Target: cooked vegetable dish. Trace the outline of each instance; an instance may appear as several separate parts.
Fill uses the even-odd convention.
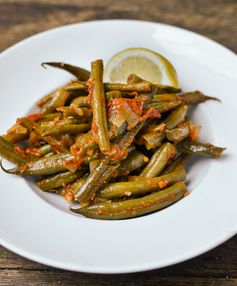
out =
[[[14,164],[14,168],[6,170],[1,160],[1,168],[8,173],[23,176],[34,176],[40,189],[63,196],[67,201],[78,203],[70,208],[73,212],[95,219],[123,219],[135,217],[157,211],[174,203],[188,194],[185,184],[186,175],[185,166],[190,157],[194,154],[203,155],[215,159],[220,157],[225,148],[217,147],[211,144],[198,141],[200,126],[192,122],[187,114],[189,105],[196,105],[209,100],[217,101],[219,99],[204,95],[201,91],[183,92],[178,88],[150,83],[134,74],[129,75],[126,84],[103,82],[103,60],[96,60],[91,63],[91,72],[68,64],[54,62],[46,63],[42,66],[51,66],[65,70],[74,75],[76,79],[48,94],[38,101],[39,112],[18,118],[15,124],[0,139],[0,156]]]

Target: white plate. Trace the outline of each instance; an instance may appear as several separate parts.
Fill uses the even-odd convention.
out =
[[[202,124],[202,139],[228,148],[223,157],[216,161],[208,159],[199,160],[191,166],[188,179],[190,195],[172,206],[153,214],[134,219],[118,221],[101,221],[85,218],[68,212],[68,204],[58,197],[40,192],[35,186],[24,179],[0,173],[1,196],[0,203],[0,240],[1,244],[16,253],[38,262],[60,268],[78,271],[100,273],[122,273],[140,271],[163,267],[194,257],[220,244],[235,234],[237,230],[237,194],[235,186],[237,165],[237,151],[235,126],[237,101],[236,97],[237,69],[237,62],[235,54],[218,44],[194,33],[168,25],[136,21],[117,21],[97,21],[71,25],[51,30],[32,37],[12,47],[0,55],[0,96],[1,100],[0,113],[0,130],[4,133],[16,118],[29,112],[36,100],[51,90],[64,83],[72,77],[68,74],[53,68],[43,69],[40,64],[46,61],[63,61],[89,68],[91,60],[102,58],[106,61],[115,53],[128,47],[146,47],[161,53],[171,61],[176,68],[183,90],[200,89],[206,93],[220,98],[223,103],[211,102],[201,104],[196,108],[193,116],[194,120]]]

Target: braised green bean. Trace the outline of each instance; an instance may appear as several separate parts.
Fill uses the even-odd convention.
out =
[[[180,88],[176,88],[171,86],[165,85],[157,85],[157,92],[158,94],[171,93],[171,94],[173,93],[177,93],[181,92],[181,89]]]
[[[98,148],[98,146],[96,142],[92,131],[90,130],[88,133],[79,135],[76,140],[76,142],[72,145],[70,149],[72,154],[75,155],[79,155],[83,156],[89,150],[94,150]]]
[[[90,174],[85,182],[80,188],[75,195],[75,199],[82,205],[87,205],[95,193],[100,187],[99,180],[102,184],[106,184],[107,183],[103,180],[102,182],[103,175],[107,172],[110,167],[109,165],[109,161],[105,160],[102,160],[99,164]]]
[[[181,105],[182,102],[179,100],[175,100],[171,101],[168,101],[170,102],[164,101],[162,101],[154,103],[151,103],[147,106],[149,107],[153,107],[157,109],[160,113],[163,113],[174,109],[180,105]]]
[[[187,109],[187,105],[182,105],[173,111],[171,113],[164,121],[165,125],[166,125],[166,129],[170,129],[174,128],[179,124],[183,122],[187,113],[188,107]]]
[[[89,71],[86,70],[82,68],[68,64],[61,62],[44,62],[46,63],[42,63],[42,66],[48,65],[54,67],[62,69],[67,71],[75,76],[80,81],[85,81],[89,79],[90,75]]]
[[[184,169],[179,170],[169,174],[158,177],[150,178],[143,178],[138,176],[139,179],[135,181],[113,183],[109,184],[103,189],[96,194],[96,196],[101,198],[108,199],[112,199],[120,197],[142,194],[153,191],[157,191],[167,187],[178,181],[184,181],[186,178],[186,173]]]
[[[85,83],[76,81],[74,81],[70,83],[65,86],[65,89],[68,91],[80,90],[84,90],[87,91],[88,89],[87,85]]]
[[[143,82],[128,84],[110,83],[104,83],[105,90],[108,91],[123,91],[127,92],[131,91],[146,92],[151,92],[151,87],[152,89],[151,83],[143,81]]]
[[[90,88],[92,112],[93,112],[92,127],[93,134],[97,140],[100,149],[103,153],[110,150],[110,142],[109,138],[106,111],[104,91],[103,86],[103,64],[102,60],[98,60],[91,63],[91,77],[89,82]]]
[[[19,122],[30,131],[32,131],[32,129],[37,136],[37,142],[42,137],[43,131],[39,124],[25,117],[21,118],[19,118],[18,121]],[[55,151],[60,152],[67,152],[68,150],[68,148],[59,140],[51,136],[46,136],[42,138],[44,139],[44,141],[51,145]]]
[[[87,107],[89,104],[88,100],[88,96],[78,96],[80,97],[75,97],[77,98],[73,99],[70,105],[72,106],[81,107]]]
[[[69,93],[65,88],[61,88],[57,90],[51,100],[46,103],[43,107],[41,111],[42,113],[46,114],[55,112],[58,107],[60,107],[64,106],[66,102],[70,95],[70,91]]]
[[[165,169],[161,172],[161,175],[169,174],[170,173],[180,169],[185,168],[185,167],[187,163],[190,158],[190,155],[188,154],[183,153],[178,156],[178,157],[173,160],[171,164],[167,165]]]
[[[107,202],[95,204],[81,208],[75,208],[71,207],[70,209],[74,212],[81,214],[87,217],[98,219],[110,219],[110,220],[131,218],[146,214],[159,210],[168,206],[179,200],[184,197],[187,192],[187,190],[183,182],[178,182],[172,186],[162,191],[151,194],[141,198],[129,200],[118,202]]]
[[[42,114],[42,118],[38,120],[38,123],[46,122],[54,120],[58,120],[62,118],[62,113],[60,112],[52,112],[54,113]]]
[[[50,176],[41,180],[37,182],[37,184],[41,190],[46,191],[48,191],[52,189],[58,188],[62,186],[66,185],[77,180],[78,179],[83,175],[82,171],[74,172],[75,173],[68,171],[70,172],[65,172]]]
[[[29,133],[27,129],[23,126],[19,124],[16,123],[11,127],[3,137],[8,141],[14,144],[18,142],[20,142],[27,139],[29,137]]]
[[[66,124],[62,126],[55,126],[50,129],[46,130],[42,135],[42,137],[49,136],[53,136],[67,133],[76,134],[84,132],[89,130],[90,129],[90,125],[88,124]]]
[[[36,176],[49,175],[59,173],[65,171],[67,171],[67,168],[65,166],[65,160],[71,159],[72,155],[68,153],[64,153],[66,154],[59,154],[53,155],[49,157],[45,157],[41,158],[36,161],[34,161],[28,162],[20,166],[19,168],[15,169],[14,173],[17,174],[31,176]]]
[[[214,97],[207,96],[202,93],[203,92],[197,91],[193,91],[195,92],[189,92],[181,93],[175,94],[177,93],[158,94],[154,95],[152,101],[154,103],[162,101],[166,101],[181,100],[182,103],[185,104],[189,105],[194,104],[205,102],[205,101],[210,100],[220,101],[218,98]]]
[[[207,101],[207,100],[211,100],[220,101],[218,98],[214,97],[207,96],[202,93],[203,92],[197,91],[193,91],[195,92],[188,92],[180,94],[178,96],[182,101],[183,103],[188,105],[193,104],[201,103]]]
[[[213,145],[209,143],[203,143],[195,141],[185,140],[178,144],[177,147],[178,151],[190,154],[197,154],[207,156],[212,158],[215,159],[219,158],[223,152],[226,148],[218,147]]]
[[[167,130],[165,131],[167,139],[172,142],[176,143],[176,144],[188,137],[190,133],[190,130],[189,123],[185,123],[180,126],[176,128],[169,130]]]
[[[27,156],[24,156],[16,150],[20,150],[16,148],[15,148],[13,144],[12,144],[4,138],[5,137],[0,136],[0,156],[5,159],[15,164],[19,165],[23,164],[28,161],[28,160]]]
[[[144,166],[149,160],[149,158],[141,153],[141,152],[135,150],[131,152],[126,159],[122,161],[119,168],[118,169],[118,176],[127,176],[129,173],[134,171]]]
[[[162,170],[163,170],[170,158],[174,157],[174,156],[176,153],[176,149],[173,145],[168,142],[164,144],[154,153],[146,167],[143,170],[140,174],[141,177],[152,178],[158,176]]]
[[[162,122],[164,123],[159,124],[156,126],[157,130],[152,130],[149,125],[148,128],[143,132],[142,136],[138,139],[138,144],[144,144],[148,150],[159,147],[162,145],[162,141],[164,140],[166,136],[165,131],[171,129],[175,127],[179,124],[183,122],[187,113],[187,107],[186,105],[182,105],[177,108],[177,109],[173,110],[169,116]]]
[[[50,152],[54,151],[53,150],[52,146],[49,144],[45,144],[45,145],[40,147],[38,150],[40,153],[44,155],[49,153]]]

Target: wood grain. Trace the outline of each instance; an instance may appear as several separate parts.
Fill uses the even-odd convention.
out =
[[[36,33],[55,27],[67,24],[98,19],[136,19],[167,23],[188,29],[197,32],[221,43],[237,53],[237,0],[123,0],[118,1],[108,0],[7,0],[0,0],[0,52],[16,42]],[[208,286],[237,285],[237,236],[217,248],[199,257],[171,267],[142,273],[123,275],[95,275],[69,272],[45,266],[28,260],[12,253],[0,246],[0,285],[80,285],[110,285],[119,286],[124,285],[133,286],[138,285],[160,286],[203,285]]]

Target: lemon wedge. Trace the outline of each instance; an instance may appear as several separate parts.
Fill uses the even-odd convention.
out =
[[[161,55],[151,50],[144,48],[130,48],[122,51],[116,54],[110,59],[105,68],[104,79],[106,80],[104,81],[125,83],[129,74],[135,74],[144,79],[149,81],[153,83],[172,86],[178,89],[179,85],[175,69],[171,63],[167,59]]]

